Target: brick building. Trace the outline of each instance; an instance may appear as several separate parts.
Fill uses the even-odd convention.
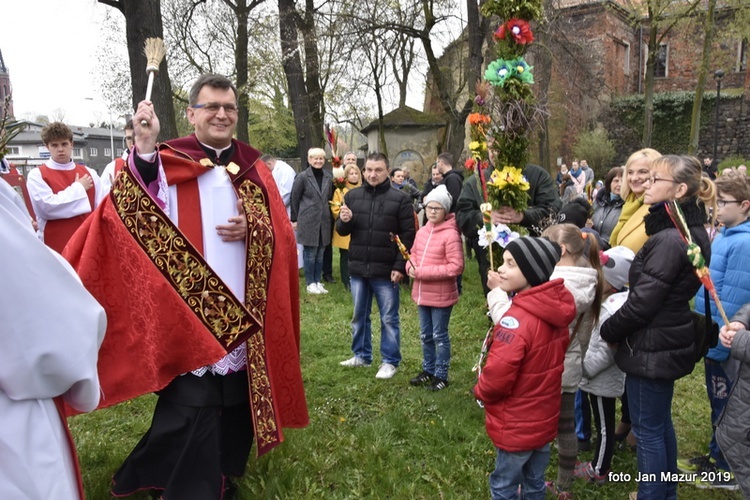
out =
[[[543,28],[537,28],[537,40],[543,39],[544,47],[535,43],[525,58],[534,66],[535,90],[538,98],[546,99],[550,115],[547,126],[548,149],[552,158],[561,157],[568,164],[572,156],[572,147],[580,132],[598,123],[606,113],[611,100],[616,97],[643,93],[645,84],[649,20],[644,18],[638,23],[633,22],[633,13],[626,8],[624,3],[613,0],[557,0],[555,9],[547,11],[547,22]],[[722,89],[744,94],[744,98],[727,103],[735,109],[722,112],[722,120],[731,123],[731,128],[721,124],[726,133],[735,134],[731,144],[742,144],[736,138],[736,133],[750,137],[750,118],[747,110],[750,103],[750,73],[747,66],[748,41],[733,37],[726,28],[734,18],[734,10],[719,6],[715,16],[717,33],[712,51],[706,92],[716,91],[716,84],[712,77],[715,70],[723,69]],[[703,47],[705,12],[698,12],[684,19],[661,40],[655,72],[654,92],[675,91],[695,91]],[[460,38],[447,47],[440,64],[453,64],[465,57],[467,52],[464,39]],[[425,110],[437,114],[441,112],[430,91],[431,78],[428,74],[425,97]],[[738,147],[727,146],[723,151],[728,154],[750,154]],[[706,151],[713,138],[701,135],[701,150]],[[489,49],[485,55],[485,66],[495,58]]]

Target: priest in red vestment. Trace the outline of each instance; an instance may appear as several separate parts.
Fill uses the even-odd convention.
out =
[[[121,497],[145,488],[165,498],[194,499],[228,499],[235,487],[232,479],[243,475],[254,437],[260,455],[283,441],[282,427],[303,427],[309,423],[299,361],[299,291],[294,234],[270,171],[261,163],[259,151],[232,138],[237,122],[237,91],[228,79],[214,75],[203,75],[191,89],[187,114],[196,134],[156,145],[160,125],[151,102],[141,101],[134,116],[136,145],[128,164],[116,180],[109,196],[70,241],[65,253],[92,294],[100,300],[107,312],[109,325],[100,356],[99,368],[105,407],[149,391],[158,391],[159,396],[151,427],[113,477],[113,494]]]

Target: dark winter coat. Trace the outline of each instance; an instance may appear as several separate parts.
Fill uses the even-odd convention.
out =
[[[660,203],[651,207],[644,220],[646,233],[649,237],[634,259],[629,272],[630,292],[626,303],[601,326],[601,336],[606,342],[619,345],[615,358],[619,368],[626,373],[649,379],[676,380],[692,372],[695,365],[695,331],[691,314],[690,301],[701,286],[686,252],[687,247],[668,215],[664,204]],[[694,242],[698,245],[707,261],[710,257],[710,242],[704,226],[705,215],[694,199],[685,202],[681,205]]]
[[[366,183],[361,187],[350,190],[344,197],[345,204],[352,212],[352,218],[346,223],[339,218],[336,223],[336,229],[342,236],[351,235],[348,258],[350,275],[368,278],[390,278],[392,270],[405,273],[405,261],[394,242],[390,239],[391,234],[398,235],[408,250],[413,243],[416,233],[414,212],[410,197],[401,191],[392,187],[389,178],[382,183],[374,187]]]
[[[445,185],[448,192],[452,196],[452,201],[450,209],[450,213],[455,213],[457,209],[457,205],[461,194],[464,178],[461,173],[453,169],[451,169],[443,175],[442,185]]]
[[[740,362],[739,371],[735,379],[724,410],[717,425],[716,435],[723,454],[729,463],[742,490],[745,498],[750,498],[750,333],[747,329],[750,325],[750,304],[745,304],[730,321],[745,324],[746,328],[736,333],[732,342],[731,353],[732,358]]]
[[[304,246],[326,246],[331,243],[332,231],[332,219],[328,202],[332,197],[333,190],[332,175],[330,171],[323,169],[323,177],[321,186],[319,186],[313,172],[313,167],[308,166],[308,168],[296,176],[292,190],[290,203],[291,209],[291,220],[297,223],[297,242]]]
[[[561,208],[561,202],[557,192],[556,186],[549,173],[540,166],[529,164],[523,169],[523,173],[530,185],[528,207],[520,224],[529,229],[532,234],[537,234],[532,230],[532,226],[538,226],[543,219],[557,214]],[[477,172],[464,182],[456,210],[457,223],[464,236],[469,239],[477,239],[477,229],[483,226],[483,217],[479,206],[484,202],[480,183]],[[491,175],[492,169],[486,169],[484,173],[487,181]]]
[[[561,280],[557,279],[518,293],[513,299],[510,307],[495,327],[486,364],[474,389],[474,396],[484,403],[486,431],[496,447],[508,452],[527,451],[537,449],[551,442],[557,434],[561,397],[563,362],[569,342],[568,324],[575,318],[576,310],[574,299]]]
[[[611,234],[618,222],[624,203],[624,199],[618,197],[613,200],[610,198],[610,194],[606,189],[601,189],[594,201],[594,213],[592,217],[593,224],[592,229],[596,230],[609,249],[610,245],[610,238]]]

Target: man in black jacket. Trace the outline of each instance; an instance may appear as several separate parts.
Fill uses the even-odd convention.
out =
[[[443,177],[443,183],[446,187],[453,201],[450,209],[450,213],[456,213],[457,205],[462,189],[463,181],[463,175],[454,169],[454,159],[452,153],[441,153],[437,158],[437,166],[439,171]]]
[[[493,224],[519,224],[529,229],[529,233],[535,237],[539,234],[534,228],[539,226],[545,218],[556,215],[561,207],[561,202],[556,189],[555,184],[548,172],[538,165],[527,164],[522,173],[530,184],[528,207],[524,212],[518,212],[509,207],[504,207],[499,210],[493,210],[491,215]],[[479,266],[479,271],[485,295],[489,292],[487,285],[487,273],[489,269],[489,261],[486,248],[479,247],[477,230],[483,225],[483,217],[479,206],[484,202],[478,172],[465,180],[458,202],[456,213],[457,223],[476,255]],[[485,178],[488,182],[493,168],[484,171]]]
[[[395,374],[401,359],[400,349],[399,284],[405,275],[405,260],[390,235],[398,235],[406,248],[410,248],[414,240],[416,229],[413,209],[409,195],[391,187],[388,160],[382,153],[372,153],[367,158],[364,170],[364,185],[346,193],[336,226],[339,235],[351,235],[349,250],[349,266],[351,290],[354,304],[354,312],[352,322],[352,349],[354,356],[340,364],[349,367],[369,367],[372,362],[372,348],[370,318],[373,295],[377,301],[381,320],[381,351],[382,363],[376,375],[377,379],[389,379]]]

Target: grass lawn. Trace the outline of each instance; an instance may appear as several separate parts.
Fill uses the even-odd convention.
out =
[[[478,499],[489,497],[487,479],[494,466],[495,450],[484,430],[484,413],[469,393],[476,379],[472,369],[488,326],[476,263],[469,261],[464,276],[464,293],[453,311],[451,323],[452,360],[449,387],[437,393],[409,386],[408,380],[421,370],[421,353],[417,312],[408,290],[402,288],[401,301],[402,351],[403,361],[394,379],[382,381],[374,378],[379,360],[379,324],[376,311],[373,315],[375,361],[371,368],[348,369],[339,366],[339,362],[350,357],[351,298],[340,283],[328,285],[329,295],[308,296],[301,284],[302,366],[311,424],[305,429],[285,431],[286,442],[260,459],[251,458],[241,484],[240,499],[295,499],[318,498]],[[114,407],[69,419],[78,450],[88,499],[109,499],[108,487],[113,473],[149,426],[156,397],[147,395]],[[709,408],[705,390],[702,365],[697,365],[694,373],[677,382],[673,410],[680,457],[706,453],[710,431]],[[587,499],[623,499],[636,487],[635,480],[598,486],[576,483],[575,497]],[[679,485],[680,499],[742,498],[739,493],[697,489],[690,484]],[[617,449],[612,470],[636,476],[636,455],[627,449]],[[556,451],[553,445],[552,459],[546,475],[550,479],[556,475]],[[592,459],[592,452],[581,454],[580,459]],[[148,498],[145,494],[130,498]]]

